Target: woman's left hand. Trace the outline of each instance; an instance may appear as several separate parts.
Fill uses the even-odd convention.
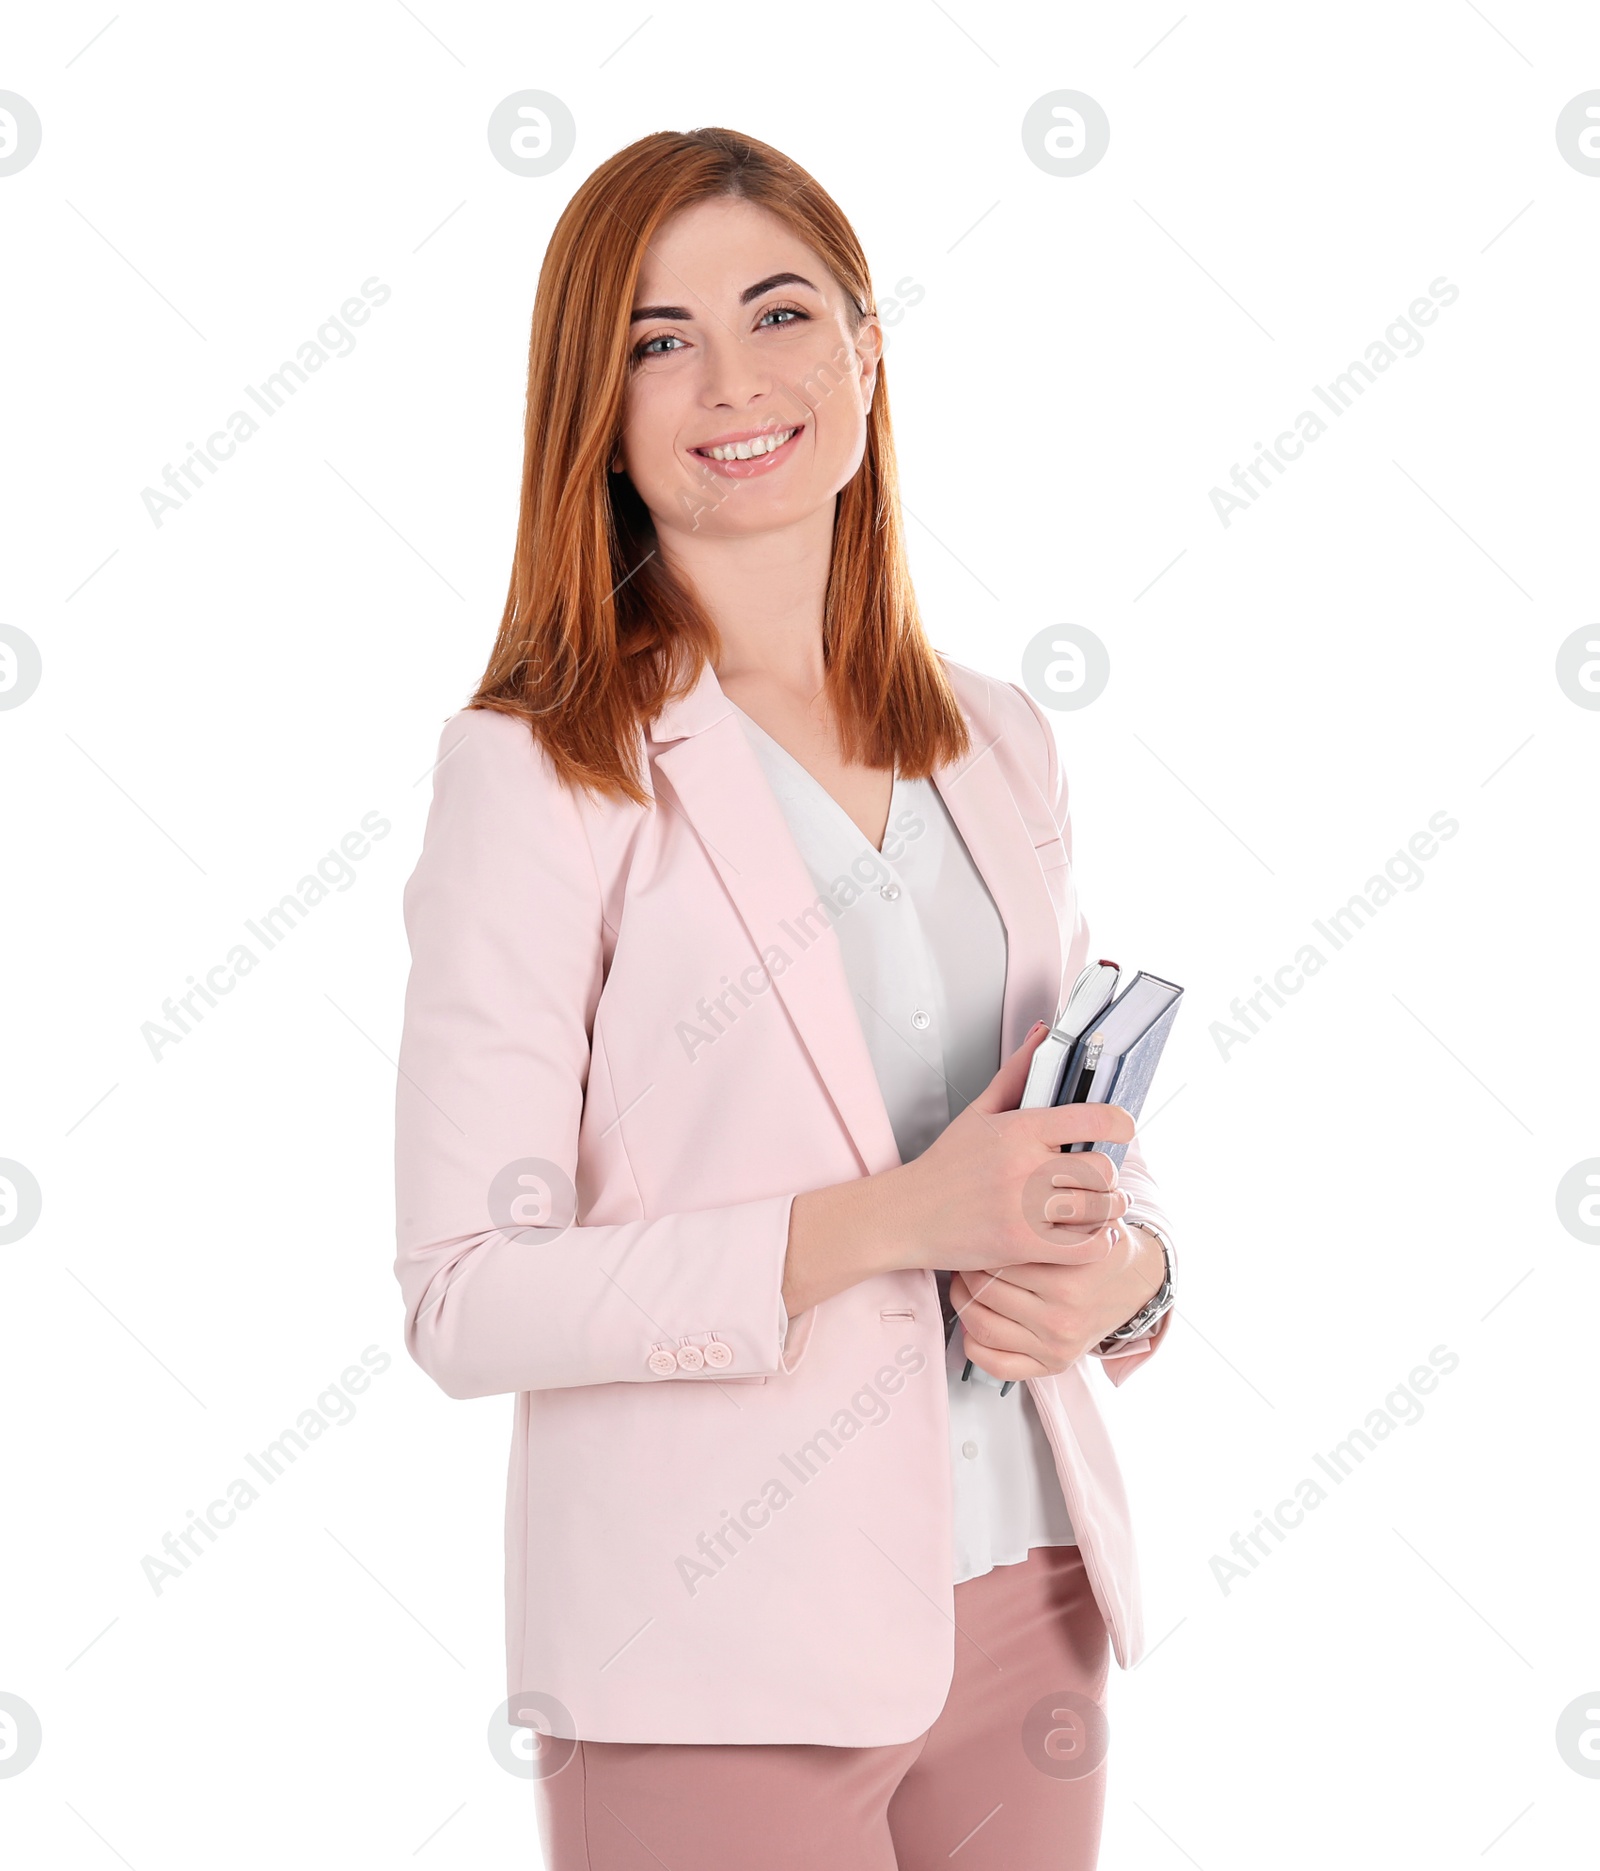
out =
[[[1026,1263],[988,1271],[957,1272],[951,1278],[950,1295],[963,1327],[967,1354],[978,1367],[1003,1381],[1060,1373],[1130,1318],[1158,1291],[1165,1275],[1165,1258],[1158,1239],[1133,1224],[1119,1222],[1111,1250],[1099,1259],[1079,1264]]]

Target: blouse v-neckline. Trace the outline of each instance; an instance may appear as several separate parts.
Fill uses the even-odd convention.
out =
[[[749,729],[754,731],[765,745],[778,755],[781,762],[830,813],[838,824],[880,857],[894,817],[896,801],[903,784],[897,763],[892,775],[891,795],[880,842],[875,845],[838,799],[803,763],[729,697],[729,703]]]

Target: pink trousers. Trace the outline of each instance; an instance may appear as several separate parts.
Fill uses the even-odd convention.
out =
[[[685,1871],[704,1865],[723,1871],[982,1871],[1094,1871],[1104,1804],[1107,1729],[1102,1702],[1108,1673],[1109,1641],[1076,1546],[1034,1548],[1025,1561],[956,1585],[954,1680],[942,1711],[928,1732],[900,1744],[872,1747],[578,1743],[559,1771],[536,1783],[541,1834],[548,1871]]]

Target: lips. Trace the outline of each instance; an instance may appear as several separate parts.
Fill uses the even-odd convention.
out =
[[[761,445],[763,449],[773,436],[785,433],[785,427],[773,427],[729,433],[690,448],[688,452],[710,472],[736,479],[748,479],[768,473],[790,459],[805,431],[805,424],[793,426],[786,438],[776,449],[751,455],[743,459],[717,459],[709,451],[714,448],[728,450],[744,445]]]

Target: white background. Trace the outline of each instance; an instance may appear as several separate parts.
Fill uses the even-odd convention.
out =
[[[10,538],[1,618],[41,646],[39,692],[0,720],[9,892],[0,1150],[39,1178],[44,1218],[4,1249],[4,1690],[38,1712],[44,1750],[0,1790],[11,1863],[68,1868],[536,1864],[531,1787],[496,1764],[485,1737],[504,1688],[501,1539],[509,1399],[449,1402],[405,1356],[392,1263],[392,1071],[407,962],[398,899],[418,849],[438,731],[480,676],[509,578],[533,285],[550,229],[585,173],[646,131],[720,123],[773,142],[816,174],[859,229],[880,295],[924,289],[890,332],[887,364],[919,599],[938,647],[1009,680],[1038,632],[1071,621],[1107,644],[1112,682],[1092,707],[1057,714],[1094,949],[1180,980],[1189,992],[1142,1134],[1183,1248],[1183,1299],[1164,1353],[1105,1403],[1135,1503],[1152,1654],[1110,1685],[1112,1748],[1103,1863],[1120,1869],[1591,1864],[1600,1788],[1557,1754],[1559,1712],[1596,1689],[1594,1249],[1561,1226],[1556,1184],[1599,1150],[1592,1001],[1596,745],[1600,721],[1556,684],[1558,646],[1592,623],[1599,188],[1556,149],[1560,107],[1600,83],[1600,16],[1575,4],[1138,5],[1041,11],[993,3],[672,10],[378,4],[38,8],[11,21],[0,81],[40,112],[41,154],[0,184],[8,418],[0,465]],[[140,497],[373,275],[393,289],[358,340],[159,528]],[[371,811],[393,827],[327,902],[158,1064],[140,1030]],[[373,1344],[392,1358],[358,1407],[158,1595],[140,1565]],[[1460,297],[1296,465],[1226,528],[1209,496],[1440,276]],[[1270,1024],[1224,1059],[1210,1030],[1441,810],[1460,830]],[[1425,1404],[1244,1580],[1222,1591],[1211,1563],[1442,1344],[1460,1359]],[[553,91],[577,118],[576,153],[546,179],[514,177],[490,156],[488,113],[521,88]],[[1022,148],[1023,112],[1056,88],[1084,90],[1109,113],[1110,153],[1079,178],[1045,175]]]

